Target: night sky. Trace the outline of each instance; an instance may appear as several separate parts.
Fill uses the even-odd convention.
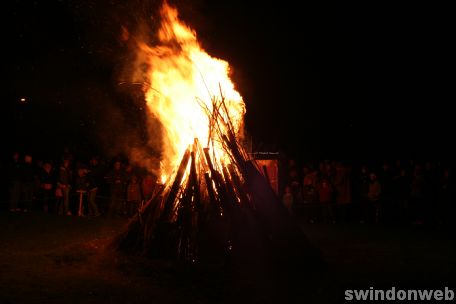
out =
[[[363,7],[329,6],[279,1],[263,3],[236,1],[197,1],[175,1],[184,20],[196,30],[204,48],[212,55],[228,60],[233,68],[233,78],[247,105],[247,128],[253,139],[256,149],[273,151],[282,150],[291,156],[303,159],[328,158],[353,159],[448,159],[454,152],[452,145],[452,130],[455,126],[449,87],[453,71],[450,57],[452,41],[449,10],[443,7],[393,6],[367,6]],[[58,153],[63,145],[95,150],[103,154],[120,133],[131,132],[136,139],[141,137],[141,115],[138,104],[127,94],[130,89],[119,86],[119,73],[124,65],[127,52],[119,39],[122,25],[133,28],[142,20],[151,20],[159,6],[159,1],[92,1],[9,1],[3,23],[4,79],[2,93],[2,122],[3,154],[17,148],[43,154]]]

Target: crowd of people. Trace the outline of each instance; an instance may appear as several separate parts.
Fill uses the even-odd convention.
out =
[[[310,222],[341,222],[354,221],[362,223],[399,222],[428,223],[448,223],[452,221],[455,208],[454,202],[455,196],[455,182],[450,166],[430,161],[421,162],[411,161],[405,162],[401,161],[366,164],[356,166],[336,161],[322,161],[317,164],[298,167],[294,160],[290,160],[286,171],[287,178],[282,196],[282,202],[293,216],[301,217]]]
[[[292,216],[311,222],[344,222],[377,223],[383,222],[446,223],[451,222],[455,209],[455,181],[451,167],[434,162],[398,161],[358,165],[328,160],[302,166],[298,166],[296,160],[288,160],[285,165],[282,178],[283,186],[279,194],[282,202]],[[134,215],[145,201],[157,190],[157,178],[147,171],[129,164],[128,160],[117,158],[110,160],[94,156],[86,161],[75,160],[70,153],[66,153],[58,160],[34,160],[31,154],[21,154],[15,151],[6,169],[8,189],[8,208],[10,212],[27,212],[38,211],[63,215],[126,217]]]
[[[31,154],[22,154],[15,152],[6,169],[8,173],[8,207],[10,212],[30,212],[37,211],[62,215],[72,215],[94,217],[98,217],[102,215],[113,217],[125,217],[135,215],[143,202],[152,195],[156,185],[156,179],[153,175],[118,158],[108,161],[96,156],[91,157],[86,163],[79,160],[75,161],[70,153],[64,154],[60,161],[48,160],[34,160]]]

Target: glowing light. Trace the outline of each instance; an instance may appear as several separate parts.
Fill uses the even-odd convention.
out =
[[[161,165],[161,181],[164,182],[178,166],[188,146],[194,142],[194,138],[198,138],[202,145],[207,145],[209,141],[209,119],[207,113],[213,111],[213,101],[216,97],[220,99],[222,95],[236,135],[240,137],[242,132],[245,107],[242,97],[236,90],[229,76],[230,70],[228,62],[212,57],[201,48],[194,31],[179,20],[177,10],[166,3],[161,8],[161,25],[158,31],[158,41],[153,47],[143,42],[139,44],[140,49],[147,59],[147,79],[148,85],[145,89],[145,96],[148,108],[153,115],[159,119],[163,126],[163,141],[164,147]],[[219,142],[213,142],[211,154],[216,156],[216,161],[227,164],[231,162]]]

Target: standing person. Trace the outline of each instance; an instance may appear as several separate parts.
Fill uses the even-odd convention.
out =
[[[425,206],[427,194],[427,187],[426,178],[424,174],[421,166],[417,164],[414,169],[413,176],[411,181],[410,192],[410,205],[412,216],[412,220],[417,224],[421,224],[424,222],[425,214],[424,206]]]
[[[290,160],[287,184],[286,185],[290,187],[291,192],[293,196],[293,210],[296,216],[303,216],[307,219],[309,219],[308,208],[304,204],[302,189],[301,184],[299,177],[297,168],[294,161]]]
[[[368,199],[372,208],[374,215],[374,223],[378,223],[379,222],[381,207],[380,201],[382,192],[382,188],[380,182],[379,182],[376,174],[371,172],[370,177],[370,181],[368,193]]]
[[[284,194],[282,198],[282,202],[283,204],[286,208],[289,214],[292,215],[293,213],[293,207],[294,199],[292,191],[292,189],[290,186],[286,186],[284,190]]]
[[[146,174],[142,179],[141,183],[142,195],[144,199],[145,200],[149,200],[152,196],[153,195],[156,188],[157,179],[152,174],[148,173],[146,173]]]
[[[11,182],[9,186],[9,210],[12,212],[16,212],[21,210],[18,204],[20,199],[21,193],[21,169],[20,156],[19,152],[14,152],[12,161],[10,164],[8,170],[8,174]]]
[[[106,177],[107,182],[110,186],[110,203],[108,212],[109,216],[113,217],[114,216],[118,216],[124,213],[125,193],[125,185],[126,183],[125,174],[122,168],[122,165],[120,161],[115,161],[113,168]]]
[[[140,185],[141,185],[137,176],[137,175],[133,174],[130,178],[129,182],[127,186],[127,215],[130,217],[136,214],[140,205],[142,199],[141,194],[141,189]]]
[[[334,223],[333,207],[333,196],[334,190],[332,186],[327,178],[323,178],[317,186],[317,190],[320,207],[321,212],[320,212],[323,222],[329,222]]]
[[[360,223],[364,223],[368,220],[370,212],[369,208],[370,206],[368,196],[370,181],[369,167],[367,165],[363,165],[357,177],[355,185],[356,185],[356,190],[355,192],[357,204],[358,215]]]
[[[21,169],[21,197],[23,204],[23,212],[32,212],[32,207],[35,187],[37,179],[36,178],[36,173],[33,167],[32,158],[31,154],[26,154],[24,158],[24,163]]]
[[[381,197],[382,205],[382,216],[383,220],[390,222],[394,218],[396,209],[394,198],[394,174],[392,169],[388,161],[384,161],[381,170],[378,175],[379,181],[382,186],[382,199]]]
[[[308,219],[312,224],[318,217],[318,213],[319,209],[318,202],[318,194],[316,190],[317,182],[317,172],[309,167],[304,167],[302,171],[303,172],[302,193],[302,198],[304,203],[305,213]]]
[[[439,209],[437,214],[437,218],[439,221],[439,223],[444,223],[446,224],[451,223],[451,220],[454,215],[452,209],[453,207],[452,202],[454,198],[453,178],[449,167],[444,167],[441,175],[439,179],[438,188],[438,195]]]
[[[41,171],[39,175],[40,191],[40,197],[42,204],[42,208],[45,213],[49,212],[51,213],[55,212],[55,201],[54,197],[55,187],[55,178],[54,173],[52,170],[52,166],[50,162],[45,162],[42,167]]]
[[[86,175],[87,173],[87,169],[81,167],[77,169],[77,172],[74,185],[75,186],[75,190],[78,195],[78,199],[79,197],[77,212],[78,216],[83,216],[85,215],[88,208],[87,207],[86,200],[84,200],[85,195],[86,196],[89,185],[89,183]]]
[[[339,219],[343,221],[347,221],[350,217],[351,213],[349,209],[351,206],[352,199],[351,194],[351,168],[337,161],[335,168],[334,185],[336,193],[336,202],[338,210],[338,215]]]
[[[59,199],[58,213],[66,215],[72,215],[70,208],[70,199],[69,195],[70,193],[72,176],[72,172],[70,168],[70,159],[64,159],[62,164],[59,169],[58,179],[57,184],[59,191],[56,192],[56,196],[59,197],[61,194],[61,199]]]
[[[394,193],[395,203],[397,207],[397,211],[399,219],[405,220],[409,220],[409,204],[411,188],[411,179],[406,170],[403,167],[399,172],[399,173],[394,179]]]
[[[100,214],[96,199],[99,187],[100,187],[102,178],[102,171],[98,161],[98,157],[92,157],[90,161],[90,165],[87,177],[89,183],[88,190],[88,195],[87,199],[88,203],[88,216],[95,217],[100,216]]]

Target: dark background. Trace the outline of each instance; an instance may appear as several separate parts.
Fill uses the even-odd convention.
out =
[[[452,130],[455,124],[450,86],[453,72],[451,54],[452,36],[448,8],[423,6],[327,6],[308,3],[276,1],[267,3],[235,1],[216,2],[197,0],[190,3],[183,1],[176,2],[183,19],[196,30],[204,48],[212,55],[228,60],[233,68],[233,78],[247,105],[246,124],[256,150],[283,151],[290,156],[305,160],[322,158],[343,159],[422,159],[445,160],[452,158]],[[141,105],[129,95],[136,88],[121,88],[118,76],[125,65],[128,51],[119,38],[122,25],[132,29],[144,20],[154,26],[159,1],[11,1],[7,2],[3,21],[4,80],[2,84],[2,155],[16,149],[26,150],[43,155],[60,154],[64,145],[76,150],[106,153],[119,133],[141,133]]]

